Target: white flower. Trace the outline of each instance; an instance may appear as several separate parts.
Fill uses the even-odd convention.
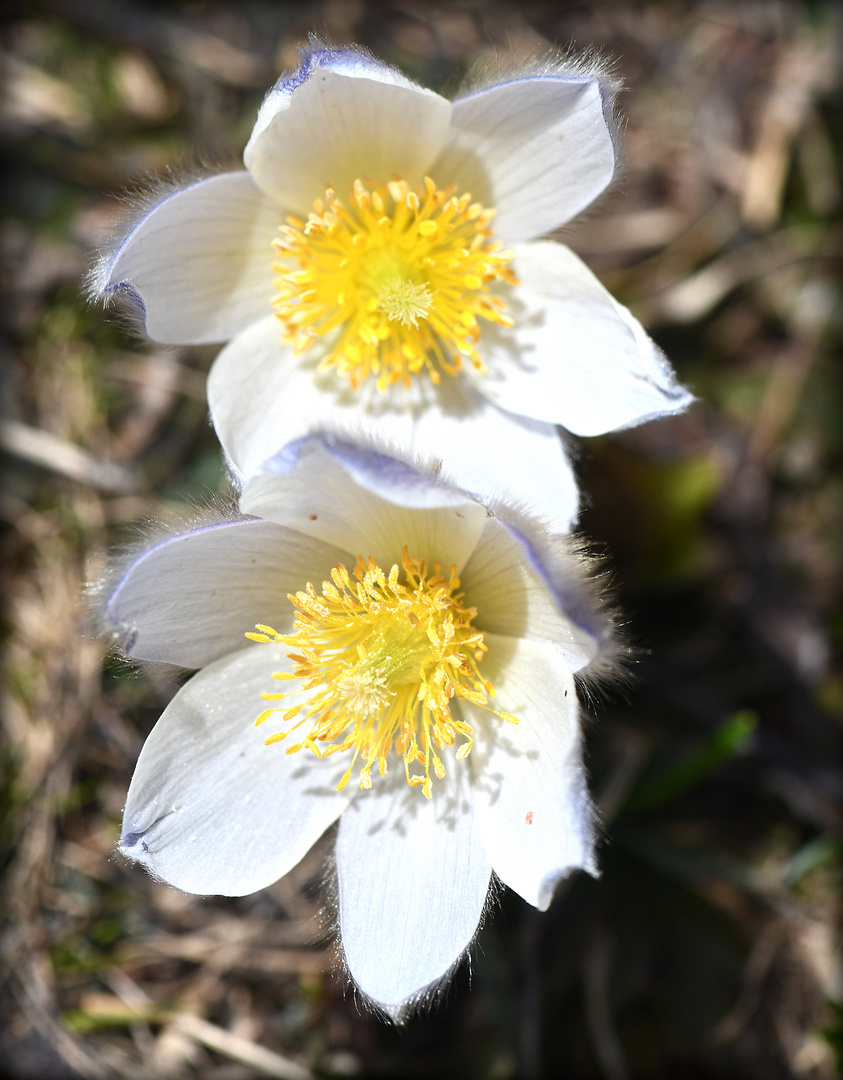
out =
[[[158,878],[192,894],[244,895],[269,885],[293,868],[329,825],[340,819],[336,845],[338,924],[347,970],[367,999],[396,1020],[451,972],[474,938],[485,909],[494,875],[536,907],[547,909],[557,883],[577,867],[594,872],[592,813],[582,766],[575,675],[604,662],[611,640],[578,557],[563,537],[549,542],[520,519],[489,516],[484,506],[393,459],[333,440],[310,437],[268,463],[245,484],[239,515],[164,537],[123,565],[106,591],[105,621],[129,657],[201,669],[175,696],[148,738],[138,761],[125,808],[121,848]]]
[[[355,439],[375,424],[379,442],[407,462],[417,450],[438,455],[447,476],[482,499],[507,494],[563,532],[578,515],[578,492],[554,425],[587,437],[683,410],[691,399],[640,325],[565,245],[539,238],[567,223],[600,195],[615,175],[617,160],[612,113],[615,85],[594,63],[545,62],[450,102],[358,49],[310,44],[297,70],[282,77],[264,100],[244,156],[247,171],[222,173],[166,193],[102,259],[92,278],[92,292],[107,301],[123,297],[153,339],[178,345],[230,341],[212,367],[208,396],[214,425],[236,474],[246,476],[274,451],[321,426]]]

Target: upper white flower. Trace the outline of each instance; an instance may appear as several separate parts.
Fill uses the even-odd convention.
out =
[[[684,409],[691,399],[643,328],[566,246],[540,237],[570,221],[604,191],[616,172],[612,82],[586,66],[545,63],[449,102],[360,50],[312,45],[302,52],[300,68],[280,79],[264,100],[244,156],[247,171],[215,175],[164,195],[101,260],[92,280],[96,295],[130,302],[151,338],[176,345],[229,341],[210,372],[209,401],[215,428],[237,475],[246,476],[271,453],[320,425],[357,439],[365,430],[407,462],[418,452],[438,455],[447,476],[482,499],[510,495],[558,530],[566,530],[578,513],[578,491],[554,425],[578,435],[595,435]]]
[[[347,969],[365,996],[395,1019],[452,970],[471,942],[486,906],[493,873],[537,908],[546,909],[558,882],[576,867],[594,871],[592,813],[582,769],[575,674],[605,660],[609,631],[566,539],[544,540],[520,519],[488,516],[484,506],[389,457],[313,436],[254,472],[242,492],[240,515],[164,537],[123,565],[105,592],[106,623],[129,657],[202,669],[175,695],[142,748],[125,807],[121,848],[161,879],[190,893],[240,895],[265,887],[289,871],[337,818],[338,922]]]

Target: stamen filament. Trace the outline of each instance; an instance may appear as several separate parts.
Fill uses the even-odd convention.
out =
[[[356,179],[349,199],[344,202],[329,187],[324,200],[317,199],[306,223],[289,216],[275,243],[277,253],[274,308],[284,327],[284,340],[302,354],[320,337],[330,340],[319,370],[334,368],[356,389],[372,375],[380,392],[399,381],[408,386],[413,375],[425,370],[433,383],[439,383],[442,371],[456,376],[465,358],[481,373],[485,367],[476,346],[480,338],[479,319],[511,327],[512,319],[503,312],[504,300],[488,291],[496,283],[518,283],[509,264],[513,256],[494,240],[490,224],[495,212],[473,201],[468,193],[456,197],[454,186],[440,191],[428,176],[414,192],[404,179],[370,188]]]
[[[405,546],[400,567],[395,563],[387,574],[371,559],[358,559],[352,577],[341,563],[333,568],[320,597],[312,584],[289,598],[296,610],[293,632],[285,635],[262,623],[246,637],[261,643],[271,641],[291,647],[292,672],[274,672],[273,678],[300,682],[288,692],[263,692],[262,699],[286,703],[263,710],[254,723],[260,724],[278,712],[283,723],[295,720],[295,726],[266,738],[267,745],[281,740],[302,726],[311,725],[303,741],[286,748],[288,755],[306,746],[319,758],[353,749],[352,762],[337,786],[340,791],[347,785],[359,757],[361,761],[359,781],[362,790],[370,789],[374,765],[383,778],[391,752],[401,755],[407,782],[431,798],[433,777],[442,780],[447,770],[436,750],[454,746],[458,735],[463,741],[455,752],[460,761],[470,752],[474,735],[471,725],[451,711],[451,701],[465,700],[510,723],[519,722],[511,714],[497,711],[488,704],[495,688],[479,675],[478,664],[487,650],[481,632],[471,625],[477,610],[465,605],[455,566],[444,576],[437,564],[430,576],[425,561],[411,556]],[[295,704],[286,700],[302,696]]]

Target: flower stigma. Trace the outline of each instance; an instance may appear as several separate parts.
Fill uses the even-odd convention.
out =
[[[307,221],[289,216],[274,244],[277,252],[274,309],[284,326],[283,339],[301,355],[319,338],[328,336],[327,350],[318,370],[334,369],[356,389],[372,375],[381,393],[394,383],[410,384],[413,375],[425,370],[434,384],[440,383],[442,372],[455,376],[466,359],[481,373],[486,369],[476,347],[481,335],[478,318],[511,328],[513,321],[505,312],[503,299],[489,290],[496,283],[518,284],[510,265],[513,255],[494,239],[490,224],[495,212],[472,200],[469,192],[457,196],[455,186],[440,190],[428,176],[414,189],[402,179],[372,187],[357,179],[346,204],[328,187],[324,200],[317,199]]]
[[[379,309],[384,311],[390,320],[398,321],[404,326],[417,327],[419,318],[426,319],[434,299],[426,285],[418,285],[398,277],[384,283],[377,295]]]
[[[293,671],[273,673],[274,680],[301,680],[298,690],[261,694],[264,701],[281,701],[302,695],[303,701],[267,708],[254,721],[258,725],[279,711],[283,722],[295,720],[295,725],[264,740],[268,746],[305,727],[304,737],[286,748],[289,755],[305,747],[321,758],[342,751],[353,751],[352,761],[336,788],[343,790],[359,757],[362,761],[360,788],[371,789],[374,765],[383,778],[391,751],[402,756],[407,782],[431,798],[432,775],[443,779],[446,770],[437,751],[463,738],[456,752],[457,761],[469,754],[473,741],[473,727],[450,712],[452,698],[469,701],[513,725],[519,722],[512,714],[492,709],[487,701],[496,694],[491,683],[480,675],[478,665],[486,649],[483,633],[471,625],[477,610],[464,605],[455,566],[444,576],[437,563],[430,577],[424,560],[412,557],[404,547],[400,567],[395,563],[387,575],[372,559],[359,558],[351,576],[341,563],[331,570],[331,582],[323,582],[321,597],[310,582],[304,590],[288,597],[297,610],[292,634],[282,634],[262,623],[245,637],[260,643],[273,642],[292,646]],[[423,772],[410,772],[417,765]]]

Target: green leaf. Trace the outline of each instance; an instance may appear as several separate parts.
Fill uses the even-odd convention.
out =
[[[705,780],[720,764],[741,752],[756,729],[758,722],[757,714],[750,710],[744,710],[733,715],[722,724],[699,746],[690,754],[644,780],[630,796],[624,807],[624,811],[637,811],[651,808],[677,797]]]

